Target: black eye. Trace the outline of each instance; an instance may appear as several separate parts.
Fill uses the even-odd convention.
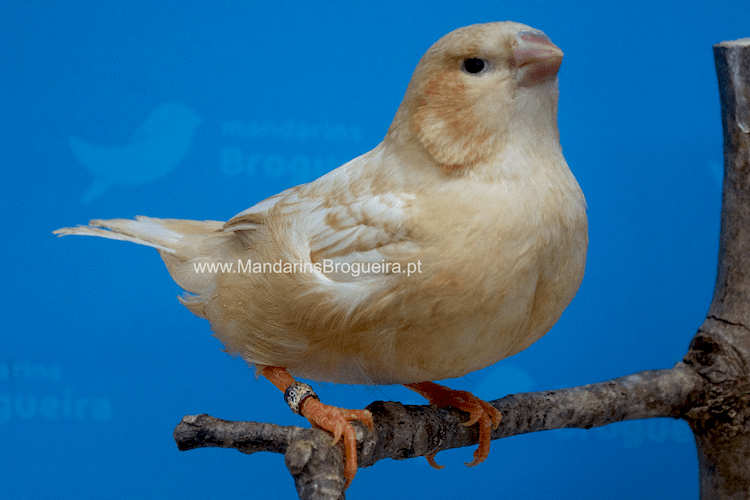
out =
[[[477,74],[482,72],[487,66],[487,64],[485,60],[478,58],[469,58],[463,61],[462,68],[465,72],[472,74]]]

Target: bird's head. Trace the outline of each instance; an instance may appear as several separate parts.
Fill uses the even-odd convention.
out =
[[[403,101],[385,139],[394,141],[417,140],[442,168],[448,172],[491,160],[502,152],[511,135],[524,132],[557,140],[557,74],[564,54],[544,33],[528,26],[510,21],[467,26],[449,33],[436,42],[423,56],[414,72]]]

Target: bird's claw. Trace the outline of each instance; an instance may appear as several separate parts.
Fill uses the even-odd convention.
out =
[[[474,458],[467,466],[472,467],[484,461],[489,453],[491,438],[491,431],[498,427],[502,419],[502,413],[489,403],[478,398],[469,392],[454,390],[429,382],[410,384],[405,386],[427,397],[429,402],[440,407],[453,407],[469,413],[470,419],[462,424],[468,427],[479,423],[479,447],[474,453]],[[434,460],[434,454],[426,458],[432,467],[441,468]]]
[[[426,455],[426,458],[429,464],[429,465],[438,470],[442,469],[446,466],[438,464],[435,460],[436,453],[431,455]]]
[[[350,410],[324,404],[315,398],[306,398],[301,405],[301,413],[313,425],[329,432],[333,435],[332,447],[341,440],[343,441],[345,452],[345,461],[344,474],[346,488],[351,483],[357,472],[357,439],[356,432],[351,423],[352,420],[361,420],[371,431],[374,426],[372,415],[369,410]]]
[[[488,403],[475,397],[469,393],[465,393],[470,396],[469,401],[470,409],[458,408],[470,412],[470,420],[462,425],[469,426],[479,423],[479,447],[475,450],[473,460],[469,463],[464,463],[469,467],[475,466],[483,462],[487,457],[489,453],[491,438],[491,431],[497,428],[502,420],[502,416],[501,412]]]

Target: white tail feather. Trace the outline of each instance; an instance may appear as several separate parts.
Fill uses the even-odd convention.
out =
[[[138,215],[135,220],[128,219],[92,220],[88,226],[80,225],[76,227],[61,228],[52,233],[59,236],[72,235],[81,235],[94,236],[117,240],[126,241],[154,248],[158,250],[174,254],[183,234],[170,230],[160,224],[161,220]]]

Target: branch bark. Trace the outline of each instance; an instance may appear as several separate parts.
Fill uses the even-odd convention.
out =
[[[714,46],[714,55],[719,85],[724,146],[724,178],[717,278],[712,303],[706,319],[694,338],[684,360],[704,379],[705,389],[687,419],[694,433],[698,452],[701,499],[750,499],[750,387],[749,381],[750,351],[750,38],[731,42],[723,42]]]
[[[678,363],[673,369],[646,371],[604,382],[564,389],[511,395],[491,402],[503,415],[503,422],[492,434],[493,439],[540,431],[567,428],[591,428],[627,420],[661,417],[684,418],[691,407],[688,403],[692,394],[700,394],[703,380],[684,363]],[[478,428],[460,425],[468,420],[468,414],[455,409],[377,401],[367,407],[373,414],[375,428],[371,431],[355,422],[360,446],[357,460],[360,467],[368,467],[385,458],[398,460],[429,455],[448,449],[478,444]],[[206,415],[185,416],[175,429],[174,437],[181,451],[202,447],[217,447],[234,448],[249,454],[261,451],[269,451],[288,454],[290,446],[300,440],[308,440],[317,434],[324,436],[330,449],[331,435],[322,430],[278,426],[273,424],[250,422],[229,422]]]
[[[698,454],[702,500],[750,499],[750,38],[713,46],[720,92],[725,162],[718,272],[713,300],[708,315],[696,334],[683,361],[669,369],[642,372],[604,382],[560,390],[511,395],[491,403],[504,414],[503,422],[491,437],[495,439],[531,432],[564,428],[590,428],[627,420],[663,417],[686,419],[694,432]],[[173,435],[180,450],[207,447],[234,448],[246,454],[264,451],[283,453],[301,499],[344,499],[343,446],[331,446],[331,435],[321,430],[251,422],[228,422],[205,415],[185,416]],[[375,425],[373,432],[356,423],[359,467],[369,467],[384,458],[402,459],[430,455],[446,449],[474,445],[478,442],[478,427],[463,427],[468,416],[456,409],[405,405],[393,402],[375,402],[368,407],[373,414]]]

